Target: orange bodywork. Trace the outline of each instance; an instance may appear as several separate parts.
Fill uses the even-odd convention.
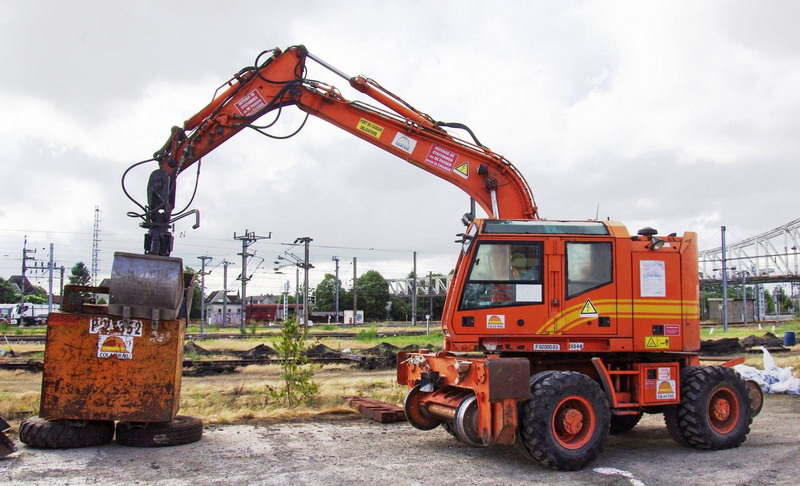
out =
[[[446,350],[435,355],[425,352],[404,354],[398,365],[398,382],[411,388],[426,383],[428,392],[415,397],[414,405],[421,410],[418,423],[432,418],[464,426],[464,418],[452,414],[468,396],[476,396],[479,410],[474,419],[483,445],[511,443],[517,419],[517,406],[532,375],[547,370],[578,371],[598,381],[606,393],[613,415],[641,414],[647,408],[680,404],[680,368],[699,363],[699,319],[696,235],[692,233],[657,238],[652,235],[632,237],[624,226],[615,222],[526,220],[511,221],[476,220],[456,267],[442,318]],[[526,261],[528,276],[511,267],[515,261]],[[488,373],[491,368],[508,372]]]
[[[161,320],[155,329],[151,320],[135,319],[123,323],[121,319],[102,314],[67,313],[59,312],[49,315],[45,352],[40,415],[47,420],[120,420],[136,422],[168,422],[173,420],[179,409],[183,352],[184,320]]]

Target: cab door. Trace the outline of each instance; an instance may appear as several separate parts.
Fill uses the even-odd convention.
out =
[[[597,336],[617,334],[617,287],[614,281],[614,242],[610,239],[564,239],[564,277],[565,283],[562,287],[564,294],[562,316],[558,329],[562,334]]]

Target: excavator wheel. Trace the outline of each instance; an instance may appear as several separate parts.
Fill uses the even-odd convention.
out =
[[[599,384],[587,376],[576,372],[544,372],[545,376],[534,375],[531,379],[531,399],[521,405],[520,412],[518,440],[526,454],[548,468],[561,470],[576,470],[595,459],[601,452],[608,437],[610,417],[607,399]]]
[[[67,421],[63,420],[49,421],[38,416],[34,416],[21,421],[19,433],[19,437],[22,442],[34,448],[51,449],[62,449],[88,447],[106,444],[112,441],[114,434],[114,421]]]
[[[638,424],[642,417],[641,413],[637,414],[629,415],[611,415],[610,420],[610,434],[623,434],[633,429]]]
[[[688,447],[707,450],[718,450],[738,447],[745,439],[749,432],[753,414],[750,397],[746,385],[733,369],[721,366],[694,366],[684,368],[681,372],[681,403],[665,411],[665,422],[670,433],[677,442]]]

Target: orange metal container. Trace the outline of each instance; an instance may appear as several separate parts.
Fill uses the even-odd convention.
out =
[[[170,422],[179,410],[185,326],[184,320],[160,320],[155,327],[153,321],[145,319],[125,319],[104,314],[68,313],[51,313],[48,320],[40,415],[47,420],[69,419],[76,420],[119,420],[139,422]]]

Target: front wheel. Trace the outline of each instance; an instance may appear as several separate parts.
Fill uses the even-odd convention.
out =
[[[607,400],[599,384],[587,376],[576,372],[552,372],[538,380],[531,379],[531,399],[520,405],[520,412],[518,441],[525,452],[532,458],[547,467],[560,470],[577,470],[593,460],[601,453],[609,434],[609,426],[610,418]]]
[[[665,411],[665,422],[672,437],[681,444],[693,448],[709,450],[719,450],[737,447],[746,439],[752,420],[752,412],[749,394],[745,384],[733,369],[721,366],[695,366],[684,368],[681,373],[681,403]]]

